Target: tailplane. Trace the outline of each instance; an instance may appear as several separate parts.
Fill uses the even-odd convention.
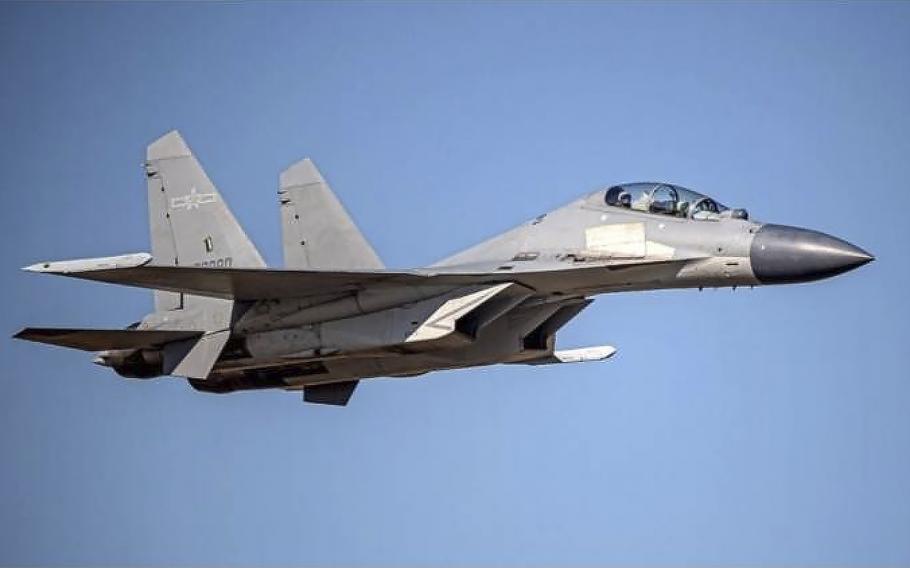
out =
[[[117,350],[138,349],[159,347],[170,342],[196,339],[203,335],[202,331],[130,329],[84,329],[62,328],[25,328],[14,335],[15,338],[30,341],[65,347],[92,352],[97,352],[107,350]]]

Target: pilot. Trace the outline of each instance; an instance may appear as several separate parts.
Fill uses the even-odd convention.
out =
[[[718,208],[715,202],[709,198],[703,198],[696,203],[692,214],[692,218],[701,220],[717,218]]]
[[[676,215],[680,217],[687,217],[689,209],[690,204],[686,201],[681,201],[676,204]]]
[[[624,191],[619,195],[617,202],[619,206],[627,208],[631,208],[632,196],[628,192]]]

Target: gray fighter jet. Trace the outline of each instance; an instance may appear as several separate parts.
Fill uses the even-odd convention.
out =
[[[387,270],[312,162],[305,158],[281,173],[279,190],[285,269],[269,269],[180,135],[174,130],[148,146],[146,168],[152,253],[33,264],[24,270],[152,289],[156,310],[135,324],[116,330],[27,328],[16,334],[18,338],[99,353],[94,362],[112,368],[123,377],[149,378],[167,375],[185,377],[196,390],[219,393],[268,387],[302,391],[306,402],[346,405],[360,379],[375,377],[413,377],[430,371],[504,363],[534,365],[606,360],[616,352],[611,346],[556,350],[555,333],[592,302],[593,295],[613,292],[675,288],[731,287],[806,282],[839,274],[874,260],[870,254],[848,242],[816,231],[751,221],[746,210],[727,208],[712,198],[670,183],[629,183],[595,191],[431,266],[409,270]]]

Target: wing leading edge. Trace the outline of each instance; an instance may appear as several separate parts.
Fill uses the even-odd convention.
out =
[[[582,275],[587,271],[604,272],[654,266],[682,265],[687,259],[653,261],[649,260],[626,260],[582,266],[563,266],[545,269],[508,272],[469,272],[421,270],[394,271],[390,270],[295,270],[255,268],[224,268],[154,265],[147,253],[100,259],[89,259],[39,263],[23,268],[28,271],[54,274],[83,279],[129,286],[234,300],[251,301],[267,299],[298,298],[353,291],[372,286],[457,286],[514,282],[536,290],[568,274]]]

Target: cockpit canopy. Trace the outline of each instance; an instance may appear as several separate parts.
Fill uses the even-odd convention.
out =
[[[684,218],[701,219],[718,219],[724,216],[743,218],[748,217],[744,210],[731,210],[709,197],[678,185],[654,182],[640,182],[619,185],[611,187],[605,191],[605,201],[607,205],[635,210]]]

